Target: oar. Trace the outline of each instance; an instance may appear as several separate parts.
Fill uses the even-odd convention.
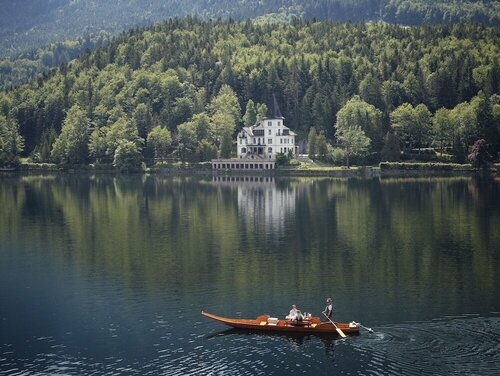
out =
[[[370,328],[364,326],[359,323],[357,323],[358,325],[366,330],[370,333],[373,333],[373,330]]]
[[[326,312],[322,312],[326,318],[331,322],[329,323],[332,323],[341,337],[345,338],[346,336],[344,332],[339,328],[337,326],[325,313]]]

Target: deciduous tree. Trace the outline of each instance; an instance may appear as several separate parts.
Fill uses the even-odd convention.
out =
[[[83,110],[78,105],[74,105],[68,112],[62,128],[61,133],[55,141],[53,145],[51,155],[55,162],[65,164],[74,164],[85,163],[88,159],[88,152],[89,130],[90,123]]]
[[[336,138],[345,149],[346,160],[346,164],[349,169],[350,166],[350,161],[352,157],[365,155],[370,145],[370,139],[366,136],[364,132],[359,125],[352,125],[352,126],[337,128],[336,134]]]

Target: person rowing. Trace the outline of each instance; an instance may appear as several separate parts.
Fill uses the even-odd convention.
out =
[[[333,302],[332,298],[327,298],[326,303],[327,305],[322,313],[330,320],[332,320],[333,310]]]

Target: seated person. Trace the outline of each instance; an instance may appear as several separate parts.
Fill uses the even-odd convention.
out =
[[[302,321],[304,317],[301,312],[301,311],[297,309],[296,305],[292,305],[292,309],[291,309],[287,318],[290,320],[297,321]]]

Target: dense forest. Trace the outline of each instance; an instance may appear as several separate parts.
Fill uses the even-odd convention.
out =
[[[84,51],[103,44],[112,35],[132,27],[143,26],[171,17],[190,14],[207,19],[230,18],[237,20],[252,18],[258,23],[279,22],[289,22],[297,17],[347,21],[380,20],[408,25],[432,23],[478,22],[490,25],[498,25],[500,21],[500,1],[477,1],[461,0],[457,1],[407,0],[317,0],[313,1],[293,0],[242,0],[238,1],[218,0],[163,0],[135,1],[125,0],[103,1],[82,1],[56,0],[46,1],[22,0],[14,2],[5,2],[0,9],[0,66],[0,91],[23,84],[46,74],[48,70],[74,58]]]
[[[0,91],[12,88],[36,79],[43,78],[51,68],[58,67],[62,64],[74,59],[87,50],[91,50],[106,43],[111,39],[111,35],[102,31],[101,33],[93,35],[88,35],[74,39],[70,39],[49,44],[35,50],[19,54],[14,58],[0,59]]]
[[[144,26],[171,17],[191,15],[207,19],[228,18],[239,20],[267,15],[269,19],[289,19],[293,17],[328,19],[339,21],[382,21],[411,25],[433,23],[478,22],[491,25],[498,25],[500,21],[500,3],[495,0],[296,0],[111,0],[20,0],[14,1],[0,0],[0,57],[12,56],[18,53],[40,48],[41,46],[66,39],[74,39],[90,33],[98,33],[102,31],[115,33],[137,26]]]
[[[394,158],[400,147],[409,154],[416,148],[435,147],[456,161],[464,161],[469,147],[477,139],[484,138],[494,152],[498,149],[500,108],[498,50],[500,45],[498,28],[469,24],[404,27],[379,23],[339,23],[295,20],[290,24],[256,24],[252,22],[212,21],[185,18],[170,20],[152,27],[123,33],[114,42],[87,53],[41,80],[0,94],[0,142],[4,142],[2,159],[10,162],[21,152],[37,161],[55,161],[59,163],[109,163],[147,158],[173,156],[186,160],[204,160],[231,153],[231,139],[237,129],[263,115],[263,105],[275,93],[288,125],[305,140],[313,127],[320,140],[317,152],[322,158],[333,158],[335,148],[349,142],[351,128],[366,139],[367,162]]]

